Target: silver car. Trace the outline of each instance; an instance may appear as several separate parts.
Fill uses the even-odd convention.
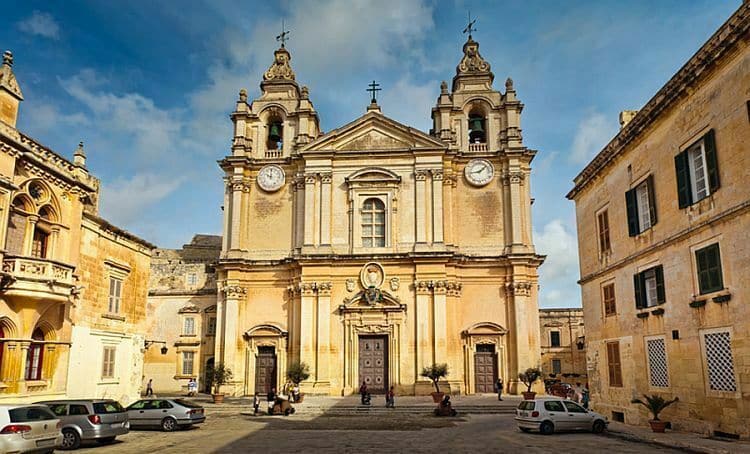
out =
[[[52,453],[57,443],[61,441],[60,430],[60,420],[44,405],[20,405],[0,405],[0,453]]]
[[[172,431],[179,427],[182,428],[205,422],[205,416],[203,407],[184,399],[144,399],[135,402],[127,408],[131,427],[159,427],[165,431]]]
[[[63,438],[58,446],[63,449],[77,449],[82,441],[93,440],[99,443],[104,444],[113,442],[118,435],[129,433],[128,413],[118,402],[110,399],[84,399],[82,400],[60,400],[39,402],[47,406],[61,420]]]

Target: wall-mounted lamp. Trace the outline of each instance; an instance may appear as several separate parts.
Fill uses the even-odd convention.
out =
[[[163,344],[163,345],[160,350],[162,355],[166,355],[168,351],[168,348],[165,341],[145,340],[144,343],[144,348],[147,349],[152,345],[155,344]]]

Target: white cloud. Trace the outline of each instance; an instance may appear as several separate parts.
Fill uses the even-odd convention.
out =
[[[430,81],[424,84],[415,84],[408,74],[397,81],[395,85],[387,89],[378,101],[384,114],[400,122],[427,132],[432,126],[430,114],[431,108],[435,103],[440,90],[438,81]]]
[[[34,132],[36,133],[49,131],[58,126],[62,126],[78,127],[89,124],[89,120],[83,113],[79,112],[68,114],[63,113],[55,106],[50,104],[32,103],[25,107],[23,115],[30,117],[30,123],[34,125]]]
[[[103,183],[101,190],[101,207],[102,215],[114,224],[127,226],[141,219],[145,210],[166,197],[178,188],[185,178],[166,178],[162,175],[151,173],[138,173],[129,178],[119,178],[112,181]]]
[[[572,307],[580,306],[580,294],[576,283],[578,279],[579,273],[577,241],[572,229],[559,219],[555,219],[544,225],[542,232],[534,232],[534,240],[537,252],[548,256],[540,269],[540,306]]]
[[[610,122],[603,114],[595,112],[580,122],[573,142],[570,156],[570,160],[575,163],[579,164],[588,162],[592,158],[609,142],[616,132],[614,121]]]
[[[60,27],[51,14],[44,12],[34,11],[31,16],[17,23],[17,27],[21,31],[32,35],[36,35],[55,40],[60,39]]]

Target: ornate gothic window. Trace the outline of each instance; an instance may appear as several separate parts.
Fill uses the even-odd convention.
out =
[[[385,224],[386,220],[384,203],[380,200],[376,198],[370,198],[364,201],[362,212],[362,243],[363,247],[385,247]]]
[[[41,380],[42,376],[43,354],[44,344],[39,342],[32,342],[28,350],[25,368],[25,380]],[[32,334],[32,341],[44,341],[44,335],[40,328],[36,328]]]

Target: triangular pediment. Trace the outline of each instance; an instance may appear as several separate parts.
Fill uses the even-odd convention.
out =
[[[420,131],[400,123],[375,112],[370,112],[350,123],[323,135],[303,148],[302,152],[328,151],[326,152],[397,150],[408,150],[421,149],[428,150],[445,149],[446,145],[434,138]]]

